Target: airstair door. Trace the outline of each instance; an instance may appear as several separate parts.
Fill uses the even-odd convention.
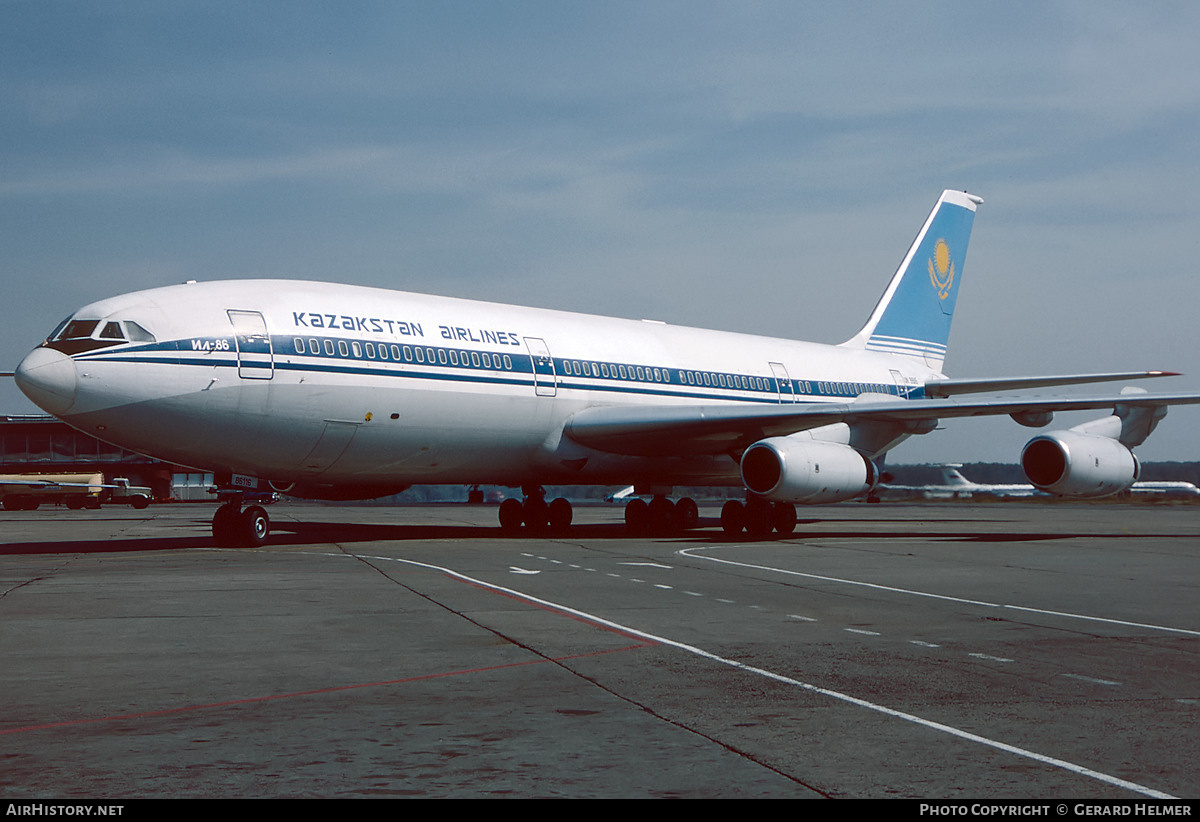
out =
[[[230,309],[227,314],[234,329],[238,362],[239,376],[244,379],[270,380],[273,376],[273,351],[270,337],[262,314],[255,311]]]
[[[556,396],[557,381],[553,359],[544,340],[539,338],[525,337],[525,342],[531,357],[535,390],[538,396],[552,397]]]
[[[792,403],[796,401],[795,390],[786,368],[782,363],[770,362],[769,364],[771,368],[776,382],[780,403]]]

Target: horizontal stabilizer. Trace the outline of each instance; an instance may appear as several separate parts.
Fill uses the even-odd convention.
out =
[[[961,394],[993,392],[1054,386],[1059,386],[1171,376],[1180,376],[1179,372],[1162,371],[1130,372],[1006,378],[929,380],[925,385],[925,396],[931,398],[943,398]]]

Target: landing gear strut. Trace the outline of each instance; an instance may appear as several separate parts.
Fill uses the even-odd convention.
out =
[[[540,486],[527,486],[522,488],[525,498],[523,502],[513,498],[506,499],[500,504],[499,517],[501,527],[505,532],[513,533],[519,531],[523,525],[530,533],[544,533],[561,534],[568,530],[573,518],[573,509],[569,501],[564,498],[557,498],[547,504],[545,500],[545,490]]]

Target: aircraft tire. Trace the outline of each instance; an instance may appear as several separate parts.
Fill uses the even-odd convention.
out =
[[[793,533],[796,527],[797,521],[797,513],[795,505],[790,503],[774,503],[772,507],[772,523],[775,531],[780,534],[785,535]]]
[[[236,506],[228,504],[222,504],[214,514],[212,522],[212,533],[215,541],[219,547],[235,547],[237,543],[236,533],[237,529],[238,510]]]
[[[549,523],[548,512],[549,507],[541,497],[531,497],[523,503],[523,518],[526,529],[531,532],[538,533],[546,531]]]
[[[498,515],[501,528],[504,532],[513,533],[519,531],[523,520],[523,509],[520,501],[512,498],[507,498],[501,503],[499,508]]]
[[[736,536],[741,533],[745,525],[745,508],[742,502],[735,500],[730,500],[724,504],[721,514],[721,523],[722,529],[727,536]]]
[[[648,505],[647,509],[649,530],[654,534],[661,536],[671,533],[675,518],[675,504],[664,497],[654,497]]]
[[[240,541],[244,547],[258,547],[265,543],[270,533],[270,523],[268,513],[261,506],[250,506],[241,512],[238,518],[238,526]]]
[[[649,524],[648,506],[646,502],[639,498],[634,498],[626,504],[624,516],[627,528],[634,534],[644,534]]]
[[[773,526],[772,516],[773,512],[771,503],[765,500],[757,498],[753,498],[747,501],[745,508],[745,527],[748,534],[753,537],[764,537],[771,533]]]
[[[573,510],[569,501],[563,498],[556,498],[548,505],[547,517],[549,530],[553,533],[558,534],[565,533],[570,527],[573,516]]]
[[[692,498],[685,497],[677,501],[675,508],[676,528],[681,531],[695,528],[699,521],[698,506]]]

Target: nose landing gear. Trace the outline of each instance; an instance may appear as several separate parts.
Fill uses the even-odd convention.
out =
[[[212,533],[218,547],[229,548],[256,547],[264,545],[270,534],[270,519],[264,507],[258,503],[269,503],[278,497],[274,494],[265,495],[260,493],[253,494],[242,491],[220,490],[217,497],[223,502],[214,514],[212,521]],[[242,508],[244,502],[256,503]]]

